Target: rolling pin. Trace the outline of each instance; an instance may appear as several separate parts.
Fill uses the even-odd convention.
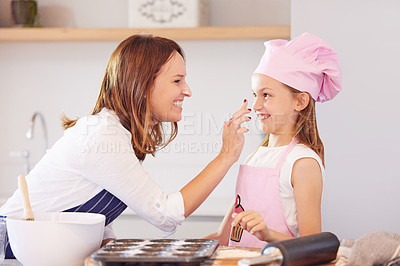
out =
[[[323,232],[317,234],[280,241],[270,242],[262,249],[261,256],[251,258],[243,259],[238,262],[239,266],[262,264],[289,266],[315,265],[327,263],[335,259],[340,243],[337,237],[333,233],[327,232]]]

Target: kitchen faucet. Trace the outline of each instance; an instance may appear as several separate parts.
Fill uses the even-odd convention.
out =
[[[35,122],[37,117],[39,117],[42,123],[43,132],[43,136],[45,141],[45,148],[47,151],[48,145],[48,140],[46,124],[43,115],[39,112],[35,112],[30,120],[28,129],[26,133],[26,138],[30,140],[33,139],[34,133],[34,128]],[[29,164],[30,158],[30,151],[28,150],[25,150],[21,151],[10,151],[9,156],[12,157],[20,157],[24,158],[24,166],[23,170],[24,176],[28,174],[30,170],[30,162]]]
[[[43,115],[39,112],[35,112],[32,117],[30,121],[28,129],[26,133],[26,138],[30,140],[33,138],[34,132],[34,126],[36,118],[39,117],[42,123],[43,132],[43,136],[45,141],[45,149],[49,148],[48,147],[48,140],[46,124]]]

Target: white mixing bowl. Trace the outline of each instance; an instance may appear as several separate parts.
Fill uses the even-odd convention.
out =
[[[7,217],[6,222],[11,248],[16,258],[25,266],[68,266],[83,265],[85,259],[94,251],[100,247],[102,241],[105,223],[105,216],[101,214],[86,213],[58,212],[51,213],[35,214],[35,221],[26,221],[19,217]]]

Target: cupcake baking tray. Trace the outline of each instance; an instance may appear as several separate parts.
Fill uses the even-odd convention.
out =
[[[100,249],[91,254],[91,259],[100,263],[100,265],[131,265],[150,264],[157,265],[176,264],[174,265],[199,264],[212,255],[218,246],[218,241],[209,239],[185,239],[181,240],[175,239],[119,239],[108,243]]]

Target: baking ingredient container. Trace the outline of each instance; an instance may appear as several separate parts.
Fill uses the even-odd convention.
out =
[[[49,213],[35,214],[35,221],[26,221],[21,217],[17,217],[9,216],[6,218],[8,234],[12,251],[17,259],[25,266],[68,266],[83,265],[85,259],[94,251],[100,247],[102,241],[105,223],[105,216],[101,214],[87,213],[57,212]]]

